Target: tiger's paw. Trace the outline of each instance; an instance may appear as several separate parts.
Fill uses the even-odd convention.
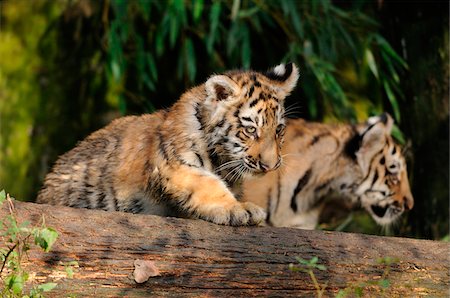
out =
[[[217,207],[210,209],[207,216],[198,215],[198,219],[199,218],[221,225],[240,226],[257,225],[265,222],[266,216],[266,212],[260,207],[252,203],[248,202],[241,203],[239,202],[234,202],[227,206],[223,206]]]
[[[243,203],[238,203],[231,209],[230,214],[230,218],[229,225],[234,226],[257,225],[265,221],[266,217],[266,212],[260,207],[254,204],[249,202]]]

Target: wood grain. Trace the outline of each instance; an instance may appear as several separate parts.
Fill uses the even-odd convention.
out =
[[[376,262],[379,257],[397,257],[400,261],[392,267],[389,277],[391,284],[384,294],[389,297],[430,295],[434,297],[449,297],[449,243],[434,241],[374,236],[357,234],[264,227],[229,227],[212,224],[204,221],[110,212],[16,202],[16,208],[19,219],[38,223],[44,214],[46,225],[57,229],[60,235],[51,252],[45,254],[35,249],[31,251],[24,267],[34,273],[31,277],[34,282],[58,282],[57,288],[47,294],[48,297],[64,297],[72,293],[79,297],[199,296],[206,297],[247,296],[267,296],[276,297],[299,296],[311,297],[315,295],[315,289],[307,273],[289,271],[288,265],[295,262],[296,255],[307,260],[316,255],[328,270],[314,273],[321,284],[327,284],[326,297],[333,297],[339,290],[361,282],[380,279],[384,268]],[[151,277],[146,283],[138,284],[133,280],[134,260],[152,260],[159,271],[159,276]],[[64,269],[64,263],[77,260],[79,264],[72,279],[67,278]],[[383,294],[378,287],[366,287],[366,293],[376,297]],[[0,217],[6,215],[8,211],[4,205],[0,210]]]

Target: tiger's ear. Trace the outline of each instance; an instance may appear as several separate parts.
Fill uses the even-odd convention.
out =
[[[232,98],[238,94],[239,88],[237,84],[230,78],[224,75],[214,75],[209,78],[206,82],[205,87],[208,99],[218,101],[222,101],[227,100]]]
[[[290,63],[286,64],[281,64],[274,67],[265,72],[264,75],[271,80],[274,81],[275,85],[279,88],[282,93],[281,95],[285,97],[289,95],[296,85],[299,77],[299,71],[297,67],[294,63]]]
[[[361,140],[360,147],[356,153],[357,160],[364,173],[368,171],[373,156],[382,150],[386,143],[387,138],[390,134],[392,129],[393,121],[392,117],[389,114],[385,113],[381,115],[369,118],[365,125],[365,129],[360,133]]]
[[[383,113],[382,115],[370,117],[367,121],[367,125],[373,125],[380,122],[384,124],[385,125],[385,129],[388,135],[390,135],[393,127],[394,122],[392,117],[387,113]]]

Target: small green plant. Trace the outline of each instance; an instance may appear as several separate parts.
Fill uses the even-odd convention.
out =
[[[321,286],[318,281],[315,275],[314,270],[315,269],[325,271],[326,269],[325,265],[319,264],[319,259],[316,255],[309,260],[306,260],[299,257],[295,257],[298,263],[297,265],[292,264],[289,264],[289,269],[294,272],[299,271],[307,273],[310,277],[315,287],[317,295],[318,298],[322,297],[327,286],[327,284]]]
[[[348,297],[352,294],[357,297],[363,297],[365,289],[369,287],[376,287],[380,289],[382,297],[386,297],[386,291],[390,286],[391,284],[388,278],[390,272],[393,264],[400,262],[398,258],[387,257],[377,258],[377,265],[383,266],[383,273],[380,279],[375,281],[370,281],[356,282],[351,284],[344,289],[338,292],[335,297],[340,298]],[[292,271],[300,271],[308,274],[313,282],[316,290],[317,297],[323,297],[327,284],[321,286],[314,273],[314,269],[325,271],[327,268],[323,265],[319,263],[319,258],[315,256],[308,260],[297,257],[298,265],[289,264],[289,269]]]
[[[370,287],[374,287],[380,289],[381,293],[380,297],[387,297],[386,290],[390,287],[391,283],[388,278],[391,269],[393,264],[400,262],[398,258],[387,257],[377,258],[377,265],[383,266],[383,273],[381,279],[373,281],[365,281],[353,284],[352,284],[344,289],[339,291],[335,298],[341,298],[349,296],[352,292],[356,297],[364,297],[364,289]]]
[[[3,189],[0,193],[0,207],[7,203],[10,214],[0,219],[0,237],[3,241],[0,247],[1,266],[0,271],[0,279],[2,284],[1,297],[20,297],[39,298],[44,297],[43,293],[50,291],[56,287],[57,283],[48,283],[32,286],[28,295],[24,294],[24,287],[29,278],[29,273],[22,268],[22,261],[34,244],[42,249],[46,252],[50,251],[59,234],[52,228],[46,227],[44,217],[42,217],[42,223],[40,227],[30,227],[30,223],[26,221],[21,223],[18,222],[13,200]]]

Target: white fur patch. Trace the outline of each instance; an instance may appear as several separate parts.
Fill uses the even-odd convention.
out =
[[[274,69],[274,73],[279,76],[281,76],[285,74],[286,68],[285,70],[285,65],[283,64],[281,64],[277,66]]]

